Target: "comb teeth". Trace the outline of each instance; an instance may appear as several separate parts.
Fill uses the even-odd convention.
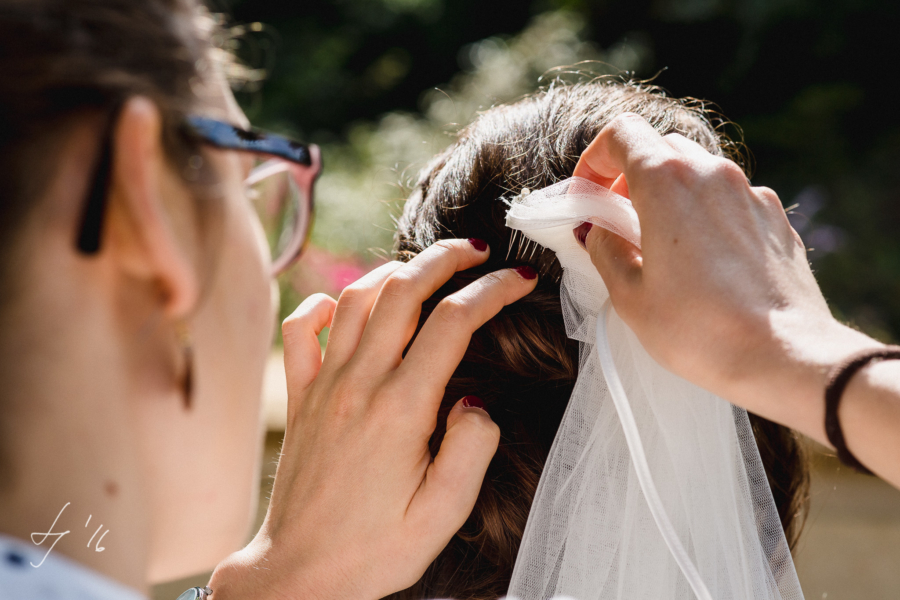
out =
[[[532,260],[541,246],[536,242],[527,238],[519,230],[513,230],[509,243],[506,259],[508,261],[512,253],[513,246],[516,248],[516,252],[513,256],[515,260],[523,260],[527,255],[527,260]]]
[[[513,230],[513,232],[510,238],[506,259],[508,261],[514,244],[517,236],[519,232],[517,231],[519,230]]]
[[[526,238],[524,241],[524,244],[520,244],[517,250],[516,259],[519,260],[528,252],[529,247],[532,241]]]

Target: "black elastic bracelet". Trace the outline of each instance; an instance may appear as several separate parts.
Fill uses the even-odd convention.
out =
[[[825,393],[825,429],[829,442],[835,447],[838,457],[842,463],[862,473],[871,475],[873,473],[859,462],[847,447],[838,416],[838,410],[842,396],[851,378],[861,369],[872,361],[891,359],[900,359],[900,346],[887,346],[882,348],[866,350],[853,355],[833,368],[829,375]]]

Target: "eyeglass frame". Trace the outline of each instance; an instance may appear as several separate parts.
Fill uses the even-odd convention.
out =
[[[288,163],[291,177],[299,189],[306,206],[298,207],[297,216],[299,221],[288,244],[278,257],[273,257],[272,273],[273,277],[282,273],[300,257],[308,240],[314,209],[313,186],[322,169],[321,153],[317,145],[299,142],[283,136],[254,129],[243,129],[226,122],[202,116],[193,115],[187,117],[182,126],[183,133],[203,143],[222,149],[243,151],[282,159]],[[102,148],[93,173],[82,216],[76,241],[77,250],[84,255],[94,255],[99,252],[106,205],[109,192],[114,128],[122,105],[118,105],[111,113],[104,135]]]

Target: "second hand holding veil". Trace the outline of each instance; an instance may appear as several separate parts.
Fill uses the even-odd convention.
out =
[[[608,290],[585,250],[577,242],[572,230],[585,221],[612,231],[640,248],[640,223],[630,201],[584,178],[570,178],[547,188],[518,197],[511,205],[505,223],[532,242],[554,251],[563,269],[560,298],[568,337],[581,341],[579,374],[566,411],[542,473],[517,558],[508,597],[517,600],[540,600],[567,597],[577,600],[802,600],[803,595],[746,412],[662,368],[647,352],[610,305]]]

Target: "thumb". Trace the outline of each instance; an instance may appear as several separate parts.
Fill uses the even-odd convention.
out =
[[[481,400],[474,396],[467,396],[455,404],[448,415],[446,432],[439,451],[428,469],[423,483],[414,502],[415,510],[419,511],[417,517],[427,520],[435,534],[449,538],[463,525],[471,512],[480,491],[485,474],[499,444],[500,430],[488,415]]]
[[[642,274],[642,255],[640,249],[620,236],[601,227],[593,226],[584,238],[584,244],[591,258],[593,264],[600,274],[609,289],[614,301],[619,296],[631,294],[641,282]]]

